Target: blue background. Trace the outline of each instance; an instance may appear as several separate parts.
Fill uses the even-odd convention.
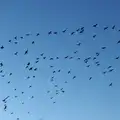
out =
[[[118,32],[120,26],[119,13],[120,9],[118,0],[79,0],[43,0],[9,0],[0,1],[0,45],[4,45],[4,50],[0,50],[0,61],[4,63],[4,69],[6,76],[4,78],[0,77],[0,120],[16,120],[18,117],[22,120],[74,120],[119,120],[120,118],[120,79],[120,60],[115,60],[115,57],[120,55],[120,45],[116,44],[120,37],[120,32]],[[54,89],[50,82],[52,72],[48,65],[54,65],[56,70],[61,69],[61,73],[56,73],[55,78],[59,85],[65,89],[65,93],[55,97],[56,104],[53,104],[47,91],[48,90],[53,91],[52,95],[54,96]],[[44,53],[47,58],[52,57],[59,56],[60,60],[51,61],[48,59],[44,60],[40,59],[40,62],[35,66],[39,67],[37,72],[29,72],[24,69],[28,61],[34,63],[36,57],[40,57],[40,53]],[[96,67],[92,59],[90,62],[90,68],[86,68],[86,64],[84,63],[84,59],[89,56],[94,57],[96,52],[100,52],[98,59],[100,62],[100,67]],[[72,36],[68,34],[83,26],[85,27],[85,31],[82,35],[76,34]],[[3,111],[4,105],[2,101],[7,95],[11,95],[7,104],[9,109],[5,112]],[[110,64],[116,70],[104,76],[102,73]],[[8,43],[9,39],[13,40],[15,36],[19,37],[24,36],[24,40],[18,39],[18,45]],[[78,62],[76,59],[70,60],[63,60],[66,55],[82,58]],[[52,31],[58,31],[58,35],[52,35],[48,36],[48,31]],[[24,80],[28,76],[36,75],[36,79]],[[29,54],[24,57],[24,52],[28,47]],[[80,47],[76,46],[77,40],[82,43]],[[66,28],[69,30],[64,34],[60,32]],[[92,25],[97,23],[99,24],[97,28],[93,28]],[[101,50],[101,46],[106,46],[107,50]],[[67,75],[67,71],[71,68],[71,75]],[[105,31],[103,29],[106,25],[110,28]],[[28,37],[25,36],[26,33],[31,33],[32,35]],[[14,56],[14,52],[19,51],[18,56]],[[116,25],[115,31],[111,29],[113,25]],[[78,54],[74,54],[72,53],[78,49]],[[34,94],[34,99],[30,99],[28,98]],[[9,72],[13,72],[12,76],[7,75]],[[114,83],[112,87],[109,87],[110,82]],[[32,84],[33,87],[29,90],[28,86]],[[21,105],[21,101],[25,101],[25,105]],[[90,75],[94,78],[90,81],[89,81]],[[66,79],[69,84],[63,84]],[[35,45],[30,44],[34,39]],[[95,40],[91,37],[96,34]],[[15,99],[14,95],[18,95],[19,97]],[[35,36],[38,31],[40,36]],[[76,79],[71,79],[76,74]],[[12,84],[6,84],[10,80]],[[17,87],[17,91],[12,90]],[[24,96],[20,93],[24,91]],[[14,111],[13,115],[9,114]],[[30,114],[26,113],[30,110]]]

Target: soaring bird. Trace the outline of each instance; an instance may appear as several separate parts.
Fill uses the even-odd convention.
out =
[[[37,33],[36,36],[39,36],[40,34],[41,33]]]
[[[114,26],[113,24],[112,29],[115,29],[115,25]]]
[[[106,49],[106,47],[101,47],[101,49]]]
[[[115,59],[119,59],[119,56],[115,58]]]
[[[4,46],[1,46],[1,49],[4,49]]]
[[[120,43],[120,39],[117,43],[118,45]]]
[[[28,49],[27,49],[24,54],[24,55],[28,54]]]
[[[112,86],[112,83],[110,83],[109,86]]]
[[[6,103],[5,105],[4,103],[4,111],[6,111],[7,107]]]
[[[91,77],[88,79],[91,80],[93,78]]]
[[[108,28],[109,27],[104,27],[104,30],[107,30]]]
[[[15,52],[14,55],[18,55],[18,52]]]
[[[52,34],[52,31],[50,31],[49,30],[48,35]]]
[[[67,27],[66,29],[61,32],[65,33],[67,31]]]
[[[93,27],[97,27],[98,25],[99,24],[94,24]]]

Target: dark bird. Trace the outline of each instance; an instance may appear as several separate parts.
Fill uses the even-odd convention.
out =
[[[6,111],[7,107],[6,103],[5,105],[4,103],[4,111]]]
[[[70,33],[70,35],[74,35],[75,32],[71,32],[73,33]]]
[[[80,58],[77,58],[77,60],[80,60]]]
[[[67,27],[66,29],[61,32],[65,33],[67,31]]]
[[[10,81],[8,81],[8,84],[10,84]]]
[[[78,46],[79,46],[82,44],[80,43],[75,44]]]
[[[36,36],[39,36],[40,34],[41,33],[37,33]]]
[[[18,52],[15,52],[14,55],[18,55]]]
[[[72,72],[69,70],[68,73],[69,74]]]
[[[19,38],[23,39],[23,37],[21,37]]]
[[[90,65],[85,66],[88,67],[90,67]]]
[[[27,49],[24,54],[24,55],[28,54],[28,49]]]
[[[37,71],[37,68],[35,68],[34,71]]]
[[[108,66],[108,69],[112,68],[112,66]]]
[[[79,28],[75,31],[79,32],[80,30],[80,28]]]
[[[75,77],[77,76],[73,76],[73,79],[77,78]]]
[[[93,27],[97,27],[98,25],[99,24],[95,24],[94,26],[93,24]]]
[[[95,58],[97,57],[93,57],[93,60],[97,59]]]
[[[15,36],[14,39],[17,40],[17,36]]]
[[[10,44],[12,41],[13,40],[9,40]]]
[[[13,74],[11,73],[8,75],[11,76]]]
[[[97,37],[95,36],[97,35],[93,35],[93,38]]]
[[[31,85],[28,87],[31,88],[33,86]]]
[[[5,104],[6,100],[11,96],[8,96],[2,100]]]
[[[1,46],[1,49],[4,49],[4,46]]]
[[[109,86],[112,86],[112,83],[110,83]]]
[[[115,58],[115,59],[119,59],[119,56]]]
[[[73,57],[69,57],[69,59],[73,59]]]
[[[93,78],[91,77],[88,79],[91,80]]]
[[[36,63],[40,62],[38,61],[38,60],[34,62]]]
[[[84,30],[84,27],[81,27],[81,30]]]
[[[53,60],[53,58],[48,59],[51,60]]]
[[[104,27],[104,30],[107,30],[108,28],[109,27]]]
[[[46,59],[46,57],[43,57],[43,59]]]
[[[28,33],[27,32],[26,36],[30,36],[32,34]]]
[[[59,72],[61,72],[60,68],[58,71]]]
[[[66,59],[69,57],[67,56],[63,57]]]
[[[112,72],[114,69],[110,69],[108,72]]]
[[[101,49],[106,49],[106,47],[101,47]]]
[[[78,53],[78,51],[75,51],[74,54]]]
[[[113,27],[112,25],[112,29],[115,29],[115,24]]]
[[[16,44],[19,42],[16,42],[18,41],[14,42]]]
[[[105,75],[107,72],[108,71],[105,71],[101,73]]]
[[[50,68],[53,68],[55,66],[50,65]]]
[[[1,67],[3,67],[3,63],[1,61],[0,66]]]
[[[83,33],[84,31],[84,29],[79,32],[79,33]]]
[[[59,57],[56,57],[56,59],[59,59]]]
[[[30,63],[30,62],[28,62],[27,64],[29,67]]]
[[[43,56],[44,54],[45,53],[41,53],[40,56]]]
[[[118,45],[120,43],[120,39],[117,43]]]
[[[33,44],[36,42],[32,41],[32,45]]]
[[[99,56],[101,54],[97,52],[96,51],[96,56]]]
[[[54,34],[58,34],[58,32],[54,32]]]
[[[49,30],[48,35],[52,34],[52,31],[50,31]]]
[[[32,70],[33,68],[34,67],[30,67],[29,70]]]

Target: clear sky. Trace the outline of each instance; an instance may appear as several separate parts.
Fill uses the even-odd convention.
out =
[[[4,45],[4,49],[0,49],[0,60],[4,65],[2,69],[5,71],[1,75],[5,74],[5,77],[0,77],[0,120],[15,120],[18,118],[21,120],[120,120],[120,70],[120,59],[116,60],[115,58],[120,55],[120,44],[116,44],[119,39],[120,41],[120,32],[117,31],[120,29],[119,10],[120,12],[120,0],[45,0],[0,0],[0,46]],[[50,80],[53,75],[52,71],[61,69],[60,73],[55,73],[55,82],[60,88],[64,88],[65,92],[56,96],[55,95],[55,89],[51,83]],[[100,67],[95,65],[93,60],[89,61],[90,68],[87,68],[84,59],[88,57],[94,57],[96,52],[100,52],[100,56],[98,56],[96,61],[100,61]],[[28,62],[38,68],[37,72],[26,70],[25,67]],[[105,75],[101,74],[109,65],[113,65],[114,71]],[[84,26],[85,32],[81,35],[77,33],[71,36],[70,33]],[[4,104],[2,101],[8,94],[10,97],[7,102],[7,109],[5,113],[4,109]],[[58,35],[48,35],[48,31],[57,31]],[[18,44],[13,43],[15,35],[18,37]],[[74,57],[72,60],[64,59],[66,55]],[[51,57],[55,58],[57,56],[61,59],[50,61],[49,58]],[[34,63],[37,57],[40,57],[39,63],[35,64]],[[46,58],[45,60],[39,56],[42,52]],[[67,29],[67,27],[68,29],[64,35],[61,30]],[[76,45],[77,41],[81,41],[81,46]],[[27,55],[24,55],[25,49],[29,50]],[[97,23],[99,25],[95,28],[91,27]],[[25,36],[27,32],[33,34],[29,36]],[[112,29],[112,25],[117,25],[113,31]],[[100,48],[104,46],[106,46],[105,51]],[[113,83],[113,87],[109,87],[109,83]],[[27,75],[31,77],[29,80],[26,80]],[[55,68],[49,68],[49,65],[53,65]],[[96,39],[93,39],[92,35],[96,35]],[[35,45],[30,43],[35,40]],[[18,56],[13,55],[18,51]],[[71,74],[66,73],[71,69]],[[19,39],[22,35],[25,39]],[[80,56],[81,60],[75,60]],[[11,76],[7,75],[11,72],[13,73]],[[50,98],[51,96],[55,96],[52,100]],[[72,53],[77,50],[77,54]],[[30,84],[33,88],[28,88]],[[32,78],[33,74],[37,77]],[[73,75],[77,78],[72,79]],[[107,30],[103,29],[108,26]],[[39,31],[40,35],[36,36]],[[7,42],[12,39],[11,43]],[[11,80],[10,84],[6,83]],[[29,98],[34,95],[33,99]],[[88,79],[92,76],[92,80]],[[67,84],[63,83],[67,80]],[[24,90],[24,94],[20,93]],[[19,98],[15,98],[16,94]],[[24,101],[24,105],[20,104]],[[12,111],[14,115],[10,115]],[[54,100],[57,103],[53,104]],[[17,90],[13,91],[15,87]],[[46,92],[50,90],[49,94]]]

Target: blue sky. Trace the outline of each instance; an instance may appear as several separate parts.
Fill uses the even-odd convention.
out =
[[[0,77],[0,120],[16,120],[16,118],[20,118],[20,120],[40,120],[41,117],[44,120],[74,120],[72,119],[81,120],[120,120],[120,93],[119,95],[120,87],[119,75],[120,67],[120,60],[115,60],[115,57],[119,56],[120,45],[116,44],[120,37],[120,32],[117,31],[120,29],[119,16],[119,6],[120,2],[117,0],[100,0],[102,1],[94,0],[64,0],[49,0],[22,0],[20,1],[14,0],[9,0],[0,1],[0,45],[4,45],[4,49],[0,51],[1,56],[0,61],[4,63],[5,78]],[[51,76],[53,76],[52,71],[49,67],[49,65],[54,65],[53,70],[61,69],[61,73],[55,73],[55,83],[64,88],[65,93],[61,94],[54,98],[57,104],[53,104],[49,97],[54,96],[54,89],[50,81]],[[59,56],[59,60],[50,61],[49,59],[43,60],[41,57],[39,63],[35,65],[39,70],[36,72],[25,70],[25,66],[29,60],[33,65],[36,58],[41,56],[39,55],[43,52],[47,58]],[[102,64],[98,67],[95,66],[94,62],[90,59],[90,68],[86,68],[86,65],[83,60],[89,56],[94,57],[96,52],[100,52],[100,56],[96,59]],[[76,34],[72,36],[68,34],[83,26],[85,27],[85,31],[82,35]],[[113,65],[114,71],[104,76],[102,73],[109,65]],[[3,110],[4,106],[2,99],[6,97],[8,94],[10,97],[7,104],[8,108],[6,112]],[[23,36],[24,40],[18,39],[18,44],[8,43],[10,39],[13,41],[15,36],[19,37]],[[76,59],[70,60],[64,60],[65,55],[73,56]],[[58,31],[58,35],[52,35],[48,36],[48,31]],[[35,75],[36,77],[29,80],[24,80],[28,76],[32,76]],[[24,52],[27,48],[30,52],[25,57]],[[81,47],[76,46],[77,41],[81,41]],[[93,29],[92,25],[98,23],[98,27]],[[61,31],[68,28],[67,32],[64,35]],[[106,46],[107,49],[101,51],[101,46]],[[25,36],[26,33],[31,33],[32,35],[28,37]],[[105,31],[102,29],[106,26],[110,27]],[[91,37],[95,34],[97,35],[95,40]],[[48,89],[51,91],[50,95],[46,93]],[[111,29],[113,25],[116,25],[115,30]],[[30,44],[33,40],[36,41],[34,45]],[[80,51],[75,55],[73,52],[77,50]],[[18,56],[13,55],[17,51],[19,52]],[[113,87],[108,87],[111,82],[113,83]],[[66,74],[71,69],[71,75]],[[12,71],[12,76],[6,75]],[[93,77],[91,81],[88,80],[91,75]],[[33,94],[35,98],[31,100],[30,98]],[[81,60],[76,60],[77,56],[81,58]],[[30,89],[27,87],[30,85],[34,86]],[[35,36],[38,31],[40,36]],[[71,79],[76,74],[76,79]],[[13,97],[18,94],[18,99]],[[64,81],[68,81],[68,83],[64,85]],[[24,91],[24,96],[20,93]],[[20,103],[24,101],[24,106]],[[12,83],[7,84],[8,80]],[[14,111],[13,115],[9,114]],[[26,113],[30,110],[30,114]],[[17,91],[13,90],[16,87]]]

